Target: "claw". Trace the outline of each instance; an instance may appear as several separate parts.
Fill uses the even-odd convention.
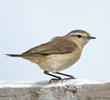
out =
[[[77,79],[73,76],[70,76],[69,80],[70,79]]]
[[[61,80],[63,79],[61,79],[57,78],[59,79],[53,78],[49,81],[49,84],[53,82],[55,82]]]
[[[72,78],[63,78],[62,81],[63,82],[67,80],[76,79],[75,77],[70,77]]]

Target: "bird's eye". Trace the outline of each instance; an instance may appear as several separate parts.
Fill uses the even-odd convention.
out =
[[[79,38],[83,37],[81,35],[77,35],[78,39]]]

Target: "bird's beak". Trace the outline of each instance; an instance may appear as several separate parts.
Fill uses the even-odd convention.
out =
[[[90,36],[89,35],[89,39],[96,39],[96,37]]]

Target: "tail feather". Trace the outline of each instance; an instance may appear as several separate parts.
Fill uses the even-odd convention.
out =
[[[14,57],[23,57],[27,55],[19,54],[6,54],[7,56]]]
[[[35,54],[6,54],[7,56],[14,57],[27,57],[38,56]]]

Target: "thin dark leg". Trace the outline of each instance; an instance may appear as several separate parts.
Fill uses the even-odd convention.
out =
[[[62,78],[58,76],[56,76],[52,74],[51,75],[48,71],[44,71],[44,73],[47,75],[49,75],[56,78],[52,78],[49,82],[50,83],[54,81],[62,80]]]
[[[51,74],[47,71],[45,71],[43,72],[47,75],[49,75],[58,79],[61,80],[62,78],[58,76]]]
[[[66,74],[58,72],[55,73],[58,74],[70,77],[70,78],[75,79],[75,77],[71,75]]]

